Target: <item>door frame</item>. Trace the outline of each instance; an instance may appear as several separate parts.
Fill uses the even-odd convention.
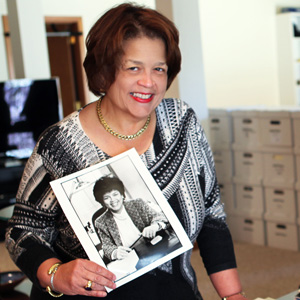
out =
[[[86,82],[85,76],[85,72],[83,67],[83,63],[85,55],[85,47],[83,34],[82,17],[73,17],[49,16],[45,16],[45,25],[54,24],[69,24],[74,23],[76,27],[76,31],[81,34],[76,36],[77,41],[75,44],[75,50],[76,54],[74,67],[76,68],[76,81],[78,90],[78,94],[80,101],[80,105],[83,106],[89,103],[89,91]]]
[[[76,56],[75,63],[77,78],[77,82],[78,94],[80,101],[80,105],[83,106],[89,103],[89,90],[87,84],[86,85],[85,72],[83,67],[83,63],[85,55],[85,47],[83,34],[75,36],[77,40],[76,47]],[[9,79],[15,79],[14,64],[13,59],[12,48],[9,33],[10,32],[8,19],[8,15],[3,15],[2,18],[3,25],[5,38],[5,43],[6,51],[9,76]],[[82,18],[80,17],[45,16],[45,25],[53,23],[56,24],[65,24],[72,23],[76,24],[76,31],[83,33]]]

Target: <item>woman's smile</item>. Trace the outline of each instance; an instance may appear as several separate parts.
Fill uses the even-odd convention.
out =
[[[103,200],[106,207],[110,210],[114,212],[118,212],[121,211],[121,207],[122,209],[124,199],[122,194],[117,190],[113,190],[109,192],[108,192],[103,195]]]
[[[142,103],[148,103],[152,101],[154,97],[154,94],[140,93],[130,93],[130,94],[135,101]]]

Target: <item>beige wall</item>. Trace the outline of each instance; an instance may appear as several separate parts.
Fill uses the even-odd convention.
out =
[[[201,25],[207,100],[208,107],[220,107],[254,105],[279,105],[278,75],[277,64],[276,33],[275,16],[279,6],[300,6],[300,0],[226,0],[200,0],[200,21]]]

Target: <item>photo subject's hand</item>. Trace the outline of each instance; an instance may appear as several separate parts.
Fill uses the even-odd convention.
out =
[[[156,235],[157,230],[158,232],[159,226],[158,224],[154,224],[152,225],[151,225],[147,227],[145,227],[142,233],[142,234],[145,238],[149,238],[151,239],[155,237]]]
[[[53,284],[56,290],[61,293],[68,295],[81,295],[97,297],[105,297],[107,294],[105,287],[112,289],[116,288],[114,281],[116,279],[115,275],[103,267],[91,261],[84,259],[77,259],[70,262],[61,265],[56,272],[54,277]],[[87,286],[87,290],[85,289]]]
[[[132,249],[127,247],[121,246],[119,246],[116,251],[116,255],[115,253],[117,259],[123,259],[127,257],[132,250]]]

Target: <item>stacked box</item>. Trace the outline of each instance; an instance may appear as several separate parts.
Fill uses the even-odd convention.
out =
[[[297,221],[298,231],[299,247],[300,250],[300,148],[295,147],[296,151],[295,153],[296,167],[296,181],[295,188],[296,192],[297,210]]]
[[[234,172],[234,181],[244,182],[245,183],[262,184],[263,178],[263,153],[258,150],[248,150],[241,146],[234,144],[233,147]]]
[[[265,187],[265,202],[266,206],[265,219],[269,221],[279,221],[287,223],[296,224],[297,213],[296,200],[296,194],[294,188],[292,188],[273,186],[275,187]]]
[[[294,187],[295,181],[296,181],[295,158],[292,148],[284,148],[274,147],[273,149],[269,148],[265,148],[263,155],[263,182],[264,186],[272,186],[277,185],[290,187]]]
[[[226,109],[209,109],[209,136],[210,144],[212,148],[230,149],[231,148],[232,140],[232,121],[230,113],[230,111]]]
[[[261,245],[265,245],[265,225],[263,219],[244,215],[238,212],[232,214],[228,220],[228,225],[234,240],[248,243]]]
[[[234,184],[235,198],[236,206],[235,213],[232,217],[233,221],[237,227],[233,235],[236,240],[263,245],[265,244],[265,226],[263,218],[264,210],[264,197],[262,185],[263,177],[263,155],[261,151],[261,145],[260,134],[261,128],[259,114],[260,109],[240,109],[232,112],[233,124],[233,146],[234,176],[233,180]]]
[[[209,109],[209,136],[210,144],[212,149],[214,160],[218,181],[220,187],[221,199],[225,206],[225,210],[228,214],[235,209],[235,203],[234,199],[232,178],[233,176],[233,163],[232,150],[231,148],[233,135],[232,134],[232,122],[231,113],[229,109]]]
[[[294,250],[299,250],[299,239],[297,221],[297,203],[295,187],[296,181],[296,169],[294,149],[295,143],[293,132],[293,128],[292,113],[290,109],[277,108],[277,109],[260,111],[261,125],[261,138],[263,157],[263,182],[265,197],[265,212],[264,216],[266,223],[266,238],[268,247],[269,246]]]
[[[233,125],[233,141],[234,145],[240,148],[241,146],[245,149],[260,149],[261,145],[260,136],[260,127],[259,110],[249,109],[251,110],[243,109],[232,111]]]
[[[292,122],[291,116],[291,112],[287,110],[279,109],[272,109],[268,110],[263,110],[259,112],[261,129],[260,134],[261,143],[264,148],[271,147],[272,150],[274,147],[283,148],[289,147],[290,149],[293,145]]]
[[[293,109],[291,112],[292,124],[293,140],[294,152],[300,154],[300,129],[299,131],[300,125],[300,108],[298,109]]]
[[[299,250],[300,232],[300,124],[300,108],[292,107],[279,107],[270,109],[260,108],[241,108],[232,110],[228,109],[211,111],[210,117],[211,141],[222,198],[225,204],[225,210],[227,214],[227,221],[232,233],[234,240],[293,250]]]
[[[230,214],[232,212],[234,212],[235,208],[235,200],[234,195],[233,184],[230,182],[224,183],[219,183],[221,197],[223,204],[224,202],[225,211]]]
[[[239,183],[237,180],[235,183],[235,196],[237,200],[236,203],[236,211],[241,215],[261,219],[263,218],[264,210],[264,195],[262,186],[259,184],[251,184],[250,182],[246,183]]]
[[[217,175],[219,183],[232,183],[233,171],[233,162],[232,153],[231,149],[219,148],[212,148],[212,149],[214,160]]]
[[[292,112],[291,111],[292,121],[293,138],[294,144],[294,149],[296,165],[296,182],[295,187],[296,191],[297,207],[297,222],[298,230],[299,248],[300,250],[300,129],[300,108],[299,107],[295,108],[294,108]]]
[[[266,223],[267,229],[267,245],[271,247],[286,249],[297,251],[299,250],[299,246],[298,242],[299,238],[296,224],[287,223],[278,221],[271,221]]]

